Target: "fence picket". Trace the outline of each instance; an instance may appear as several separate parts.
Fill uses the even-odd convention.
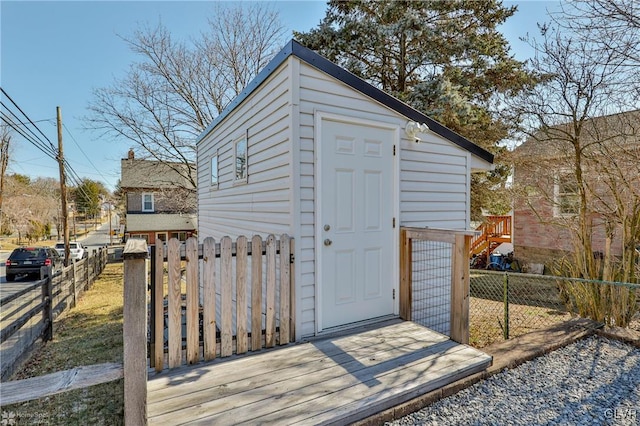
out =
[[[247,238],[244,236],[239,236],[236,243],[236,332],[236,353],[241,354],[247,352],[247,295],[246,291],[247,263]]]
[[[155,262],[155,275],[154,290],[155,294],[154,303],[154,330],[152,331],[154,334],[154,367],[157,372],[162,371],[164,367],[164,284],[163,280],[164,276],[164,251],[163,244],[157,244],[155,252],[155,259],[151,260]]]
[[[206,237],[203,243],[203,331],[204,357],[206,361],[213,360],[216,356],[216,267],[216,249],[215,240],[210,237]]]
[[[251,274],[252,286],[252,294],[251,301],[252,305],[251,314],[252,319],[251,334],[251,350],[254,351],[262,349],[262,238],[258,235],[254,235],[252,239],[252,259],[251,263],[252,270]]]
[[[178,367],[181,363],[182,338],[181,321],[181,288],[180,271],[181,267],[180,256],[180,243],[176,238],[169,240],[168,247],[167,263],[168,275],[168,348],[169,368],[173,368]]]
[[[197,238],[191,237],[186,242],[186,323],[187,345],[187,364],[193,364],[198,362],[199,354],[199,298],[198,289],[198,245]]]
[[[275,305],[276,277],[276,247],[274,235],[270,234],[267,238],[266,249],[266,270],[267,274],[266,293],[266,316],[265,339],[265,348],[272,348],[275,344],[275,325],[276,309]]]
[[[221,240],[221,318],[221,356],[223,357],[232,355],[233,350],[232,345],[233,332],[232,327],[232,242],[229,237],[223,237]]]
[[[280,238],[280,301],[279,344],[281,345],[290,343],[290,282],[290,240],[288,234],[283,234]]]

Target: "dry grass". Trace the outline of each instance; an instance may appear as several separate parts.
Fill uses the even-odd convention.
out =
[[[470,297],[470,344],[477,348],[483,348],[495,342],[502,341],[504,334],[504,306],[502,302],[474,297]],[[571,314],[566,312],[546,307],[539,307],[509,303],[509,337],[512,338],[571,319]]]
[[[15,375],[14,379],[38,376],[79,366],[110,362],[122,363],[123,351],[122,333],[123,289],[122,263],[107,265],[100,277],[79,301],[76,307],[64,313],[56,322],[54,328],[54,338],[35,353],[27,364]],[[3,419],[10,415],[15,425],[28,424],[71,425],[123,425],[123,380],[113,382],[51,396],[21,404],[2,406]]]

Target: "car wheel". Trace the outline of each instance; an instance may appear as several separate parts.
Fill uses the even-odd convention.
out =
[[[15,280],[16,276],[13,274],[7,274],[6,277],[7,282],[13,282]]]

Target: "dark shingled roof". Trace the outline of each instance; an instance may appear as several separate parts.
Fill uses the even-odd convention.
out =
[[[141,159],[127,158],[121,160],[121,179],[120,186],[123,190],[132,188],[145,189],[190,188],[193,184],[184,176],[190,173],[195,181],[195,171],[193,167],[190,170],[185,163],[171,163]],[[182,175],[173,168],[184,171]]]
[[[608,149],[612,149],[617,146],[629,148],[640,144],[640,109],[588,119],[582,122],[581,144],[588,152],[598,149],[599,145]],[[574,135],[573,123],[565,123],[552,126],[543,131],[539,130],[530,137],[522,144],[516,148],[513,154],[514,158],[522,160],[558,159],[573,155],[573,149],[569,139]]]

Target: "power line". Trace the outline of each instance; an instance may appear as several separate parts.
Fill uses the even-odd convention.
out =
[[[58,161],[59,154],[57,149],[50,140],[35,123],[19,106],[4,89],[0,87],[2,93],[24,117],[28,123],[25,122],[13,111],[11,107],[0,100],[0,104],[12,117],[8,115],[4,111],[0,111],[0,118],[10,127],[26,140],[54,161]],[[82,187],[83,180],[65,158],[63,166],[70,181],[85,198],[89,199],[90,197]],[[79,145],[67,127],[63,125],[65,129],[84,156],[106,182],[106,179],[99,171]],[[29,124],[45,139],[45,141],[29,127]]]
[[[55,151],[56,153],[56,149],[51,141],[40,129],[24,112],[15,102],[1,86],[0,90],[11,102],[22,114],[41,135],[49,142],[50,147],[54,153]]]
[[[76,140],[69,130],[66,125],[63,124],[63,126],[66,131],[80,151],[87,160],[98,174],[102,177],[106,184],[107,180],[104,176],[94,164],[81,147]]]
[[[43,141],[39,140],[35,134],[28,128],[26,124],[21,121],[12,111],[8,110],[15,119],[21,123],[18,124],[10,117],[3,111],[1,113],[2,117],[2,121],[6,123],[10,127],[19,134],[25,139],[32,144],[46,155],[51,158],[55,159],[56,152],[51,150]],[[1,101],[0,102],[1,105],[7,107]],[[27,130],[30,133],[26,133]]]

